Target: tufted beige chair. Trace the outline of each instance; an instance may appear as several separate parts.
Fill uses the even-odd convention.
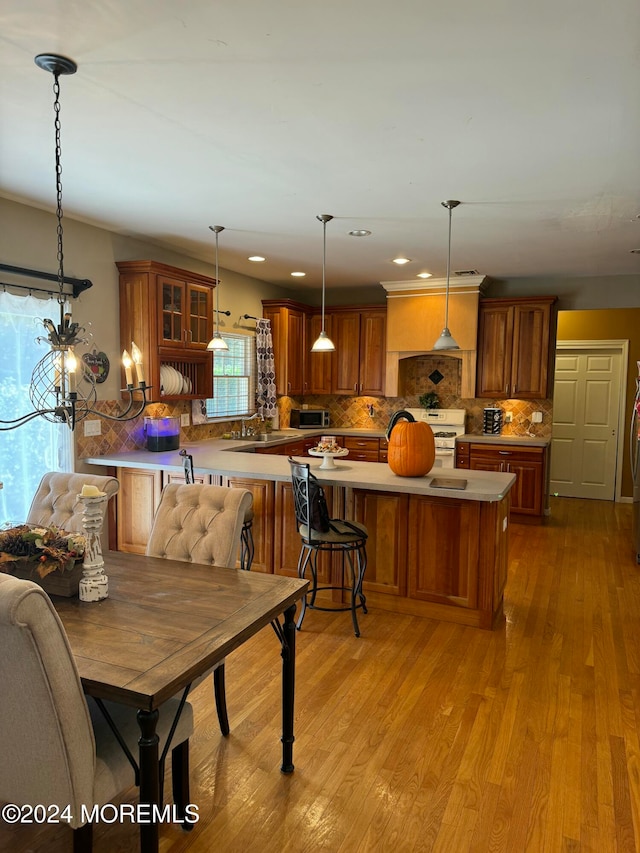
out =
[[[69,532],[82,532],[82,504],[77,497],[85,484],[94,485],[111,498],[119,490],[119,481],[113,477],[76,473],[47,472],[43,477],[33,498],[26,522],[32,524],[43,526],[55,525]]]
[[[168,484],[163,490],[160,503],[156,513],[146,552],[150,556],[233,568],[236,564],[245,517],[252,505],[252,493],[245,489],[197,484]],[[224,672],[224,660],[213,671],[215,700],[221,730],[224,736],[230,732],[226,704]]]
[[[96,704],[85,696],[63,626],[49,598],[39,585],[0,573],[0,683],[2,687],[0,706],[0,801],[19,805],[70,806],[70,824],[74,830],[74,851],[91,851],[93,825],[83,822],[82,805],[88,809],[108,803],[135,783],[133,768]],[[193,727],[192,706],[186,702],[172,738],[173,792],[178,814],[183,820],[189,800],[188,771],[188,746]],[[112,702],[104,703],[132,753],[136,755],[139,733],[135,710]],[[172,699],[161,707],[157,728],[162,751],[176,712],[178,700]]]

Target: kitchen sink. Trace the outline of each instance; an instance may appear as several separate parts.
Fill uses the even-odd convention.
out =
[[[263,433],[249,436],[244,436],[233,440],[265,444],[272,444],[296,438],[298,436],[294,433],[277,434],[271,433]]]

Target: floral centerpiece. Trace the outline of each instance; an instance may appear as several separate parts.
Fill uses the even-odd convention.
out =
[[[41,580],[53,572],[65,573],[70,572],[84,553],[86,542],[85,536],[78,533],[69,533],[56,526],[44,527],[22,524],[0,532],[0,571],[11,574],[19,573],[24,576],[23,569],[33,569]]]

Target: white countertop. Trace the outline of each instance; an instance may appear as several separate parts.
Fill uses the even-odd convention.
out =
[[[497,444],[510,445],[527,447],[546,447],[550,445],[551,440],[548,438],[525,436],[488,435],[482,434],[476,435],[467,433],[457,438],[457,443],[474,443]]]
[[[400,477],[394,474],[386,463],[352,461],[347,457],[337,461],[335,470],[319,470],[320,460],[306,456],[303,460],[310,463],[312,471],[323,483],[345,487],[443,497],[465,500],[492,502],[501,500],[509,491],[516,479],[514,474],[454,469],[435,469],[424,477],[416,478]],[[196,474],[219,474],[282,481],[291,480],[290,467],[286,456],[237,451],[266,446],[262,441],[211,439],[202,442],[182,444],[182,448],[192,455]],[[84,458],[82,462],[92,465],[182,472],[183,468],[179,451],[157,452],[137,450]],[[434,476],[468,481],[466,490],[431,488],[430,483]],[[289,431],[281,433],[282,443],[293,440],[305,433],[313,435],[314,431]],[[357,430],[333,430],[332,434],[374,435],[372,431]],[[317,432],[329,435],[329,429]]]

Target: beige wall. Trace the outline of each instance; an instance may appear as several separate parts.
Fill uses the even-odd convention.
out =
[[[123,260],[151,259],[211,276],[215,274],[214,266],[178,253],[162,249],[150,243],[118,235],[65,217],[64,224],[64,275],[91,280],[94,285],[73,302],[73,317],[93,333],[95,347],[107,354],[112,366],[109,378],[99,389],[100,399],[119,399],[120,373],[117,368],[120,356],[118,274],[115,262]],[[0,198],[0,258],[3,263],[57,274],[56,220],[53,214]],[[254,329],[255,323],[240,320],[240,314],[262,315],[261,299],[287,297],[289,292],[265,282],[220,269],[221,285],[219,295],[220,309],[232,311],[230,317],[220,316],[221,330]],[[49,286],[49,284],[0,272],[0,281]]]

